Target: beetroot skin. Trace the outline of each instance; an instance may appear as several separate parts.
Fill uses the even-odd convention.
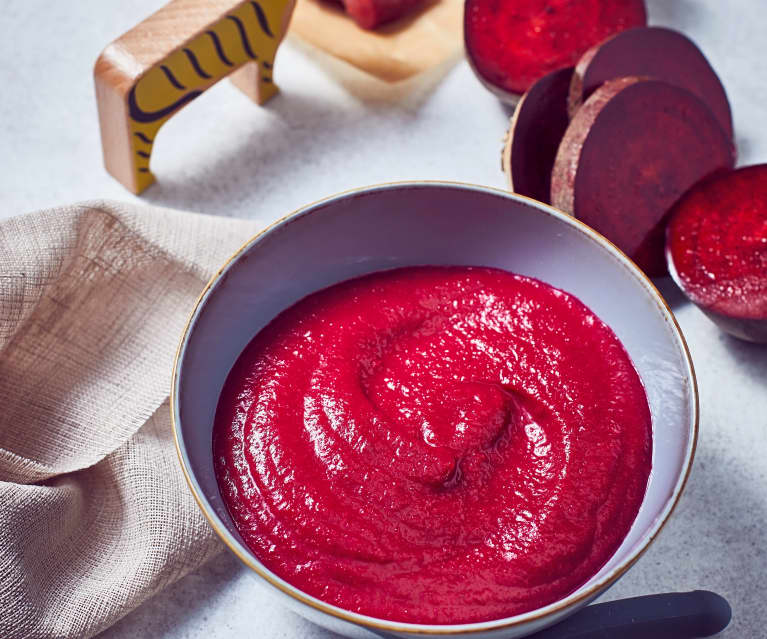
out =
[[[567,98],[573,71],[571,67],[552,72],[537,81],[525,94],[517,105],[511,122],[502,157],[502,167],[507,176],[510,190],[549,204],[551,173],[558,147],[568,125]]]
[[[767,342],[767,163],[717,174],[692,188],[673,208],[668,228],[666,253],[670,273],[686,295],[720,325],[722,329],[738,337],[752,341]]]
[[[661,276],[667,273],[664,251],[667,214],[676,200],[698,181],[716,171],[734,167],[735,152],[731,141],[707,106],[689,91],[660,81],[637,78],[622,78],[605,83],[587,100],[569,124],[556,156],[551,183],[551,201],[553,205],[577,217],[603,234],[625,252],[650,276]]]
[[[344,0],[343,4],[346,11],[360,27],[367,29],[373,29],[383,24],[397,19],[408,13],[421,4],[421,0]]]
[[[466,48],[469,60],[482,81],[504,91],[519,94],[523,93],[538,79],[555,70],[574,65],[585,51],[609,36],[624,30],[646,24],[646,10],[644,0],[465,0],[464,31]]]
[[[659,27],[641,27],[622,32],[597,45],[585,53],[577,64],[571,83],[569,101],[569,112],[572,117],[585,99],[606,81],[625,76],[651,77],[687,89],[698,97],[710,108],[725,131],[732,139],[733,129],[730,105],[724,88],[719,78],[701,51],[686,35],[670,29]]]

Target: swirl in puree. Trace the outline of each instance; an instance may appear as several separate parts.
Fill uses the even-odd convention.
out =
[[[318,291],[286,310],[255,336],[234,365],[219,399],[213,442],[215,468],[221,494],[244,541],[267,568],[306,593],[348,610],[393,621],[444,624],[482,621],[514,615],[546,605],[574,591],[601,568],[625,538],[643,499],[651,466],[652,428],[646,393],[629,356],[611,329],[575,297],[537,280],[494,269],[473,267],[411,267],[372,274]]]

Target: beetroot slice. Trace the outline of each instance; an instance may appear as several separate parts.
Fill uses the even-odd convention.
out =
[[[721,168],[732,168],[735,156],[731,141],[706,105],[689,91],[660,81],[635,78],[623,78],[604,83],[584,104],[571,121],[558,150],[552,174],[551,199],[553,205],[577,217],[603,234],[625,252],[650,276],[661,276],[667,273],[664,254],[665,226],[668,211],[677,199],[700,179]]]
[[[348,15],[352,17],[359,26],[366,29],[373,29],[383,24],[397,19],[408,13],[421,4],[421,0],[343,0],[344,7]]]
[[[508,178],[510,190],[549,204],[551,173],[559,144],[569,123],[567,108],[567,96],[573,71],[572,67],[552,72],[539,80],[523,95],[512,117],[502,157],[502,167]]]
[[[606,81],[627,76],[651,77],[687,89],[700,98],[711,110],[729,137],[733,137],[732,117],[729,102],[724,88],[719,78],[699,48],[686,36],[676,31],[660,27],[645,27],[627,30],[612,37],[586,52],[577,64],[570,91],[569,108],[572,117],[585,99]]]
[[[666,254],[671,275],[687,296],[719,324],[726,331],[745,340],[767,342],[767,165],[763,164],[717,174],[695,186],[673,207],[667,232]]]
[[[464,15],[464,35],[468,58],[478,76],[485,84],[513,94],[522,94],[538,79],[555,70],[574,65],[582,53],[612,34],[637,26],[646,25],[646,10],[644,0],[466,0]]]

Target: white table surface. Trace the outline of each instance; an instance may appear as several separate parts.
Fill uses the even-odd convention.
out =
[[[5,0],[0,20],[0,144],[0,219],[44,207],[93,198],[133,199],[218,215],[246,217],[266,223],[303,204],[346,188],[391,180],[421,178],[450,179],[504,187],[498,151],[509,113],[477,83],[463,60],[436,82],[402,97],[371,90],[363,76],[340,73],[335,66],[291,42],[282,46],[275,66],[282,94],[261,110],[227,83],[220,83],[168,123],[154,153],[153,168],[160,181],[140,198],[132,196],[103,171],[92,82],[92,65],[103,46],[160,5],[160,0],[78,0],[70,3],[45,0]],[[674,516],[651,549],[605,598],[704,588],[725,594],[734,608],[734,621],[723,636],[730,639],[755,639],[767,636],[767,596],[763,590],[767,569],[767,348],[749,345],[724,336],[667,282],[662,286],[689,340],[700,383],[702,409],[701,436],[691,480]],[[168,639],[242,637],[327,638],[331,635],[275,605],[231,555],[224,554],[137,609],[100,636],[104,638],[152,637]],[[699,43],[723,79],[732,102],[741,165],[767,161],[767,61],[764,54],[767,12],[764,0],[648,0],[651,23],[679,27]]]

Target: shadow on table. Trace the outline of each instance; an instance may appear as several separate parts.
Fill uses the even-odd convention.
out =
[[[649,22],[652,26],[673,24],[675,29],[683,31],[694,29],[697,24],[705,19],[706,8],[702,6],[697,0],[675,0],[671,3],[667,0],[647,0],[647,6]]]
[[[220,211],[224,193],[228,202],[240,202],[258,193],[281,188],[289,188],[292,181],[299,178],[294,172],[295,160],[290,154],[306,154],[307,169],[323,159],[306,153],[308,148],[317,151],[328,146],[326,140],[340,136],[359,137],[365,125],[362,118],[350,119],[349,114],[329,103],[324,103],[322,97],[298,94],[286,96],[281,94],[269,102],[270,112],[266,115],[254,107],[252,118],[239,120],[233,124],[241,130],[238,144],[221,151],[217,156],[196,164],[180,178],[158,174],[158,181],[141,195],[144,201],[159,205],[217,215],[230,215],[228,211]],[[161,154],[164,147],[161,143],[156,145],[155,155]],[[179,123],[171,121],[163,128],[168,129]],[[319,121],[324,124],[320,127],[310,125]],[[161,130],[157,137],[162,136],[165,130]]]
[[[727,353],[749,379],[758,381],[767,386],[767,344],[760,344],[749,342],[736,338],[721,332],[720,339]],[[767,415],[764,416],[765,436],[767,436]]]
[[[684,294],[670,277],[665,277],[653,279],[654,284],[665,300],[674,313],[680,308],[690,303]]]
[[[254,582],[253,588],[236,588],[232,586],[239,578],[254,579],[246,574],[247,570],[231,553],[224,552],[205,565],[183,578],[140,606],[110,628],[98,635],[98,639],[123,639],[127,637],[151,637],[157,639],[177,639],[202,636],[221,637],[235,636],[250,637],[268,637],[277,635],[278,626],[282,636],[309,639],[337,639],[338,635],[320,628],[276,604],[272,605],[273,599]],[[251,635],[246,629],[252,629]]]
[[[257,208],[258,194],[291,187],[318,175],[344,171],[344,163],[355,162],[359,156],[357,150],[372,143],[369,133],[376,120],[385,117],[392,120],[405,145],[401,153],[408,154],[406,131],[416,126],[420,105],[416,99],[404,99],[395,103],[370,104],[364,109],[345,109],[320,95],[293,93],[277,95],[262,111],[254,107],[252,117],[240,117],[231,124],[241,132],[237,142],[217,151],[218,157],[206,157],[205,148],[193,152],[202,159],[194,158],[179,176],[158,174],[158,181],[142,194],[142,200],[154,204],[216,215],[231,215],[238,205],[252,201]],[[175,126],[184,126],[183,122],[170,121],[158,135]],[[161,139],[154,154],[159,156],[166,147]],[[229,210],[223,210],[223,202],[230,203]]]
[[[719,338],[728,356],[737,363],[738,368],[750,379],[767,382],[767,344],[758,344],[738,339],[720,331]],[[670,277],[654,279],[653,282],[674,313],[678,312],[682,308],[692,303]],[[695,309],[697,313],[703,313],[699,309]],[[765,426],[767,435],[767,420]]]
[[[760,580],[767,571],[767,555],[763,550],[763,531],[767,523],[767,501],[757,475],[751,470],[734,467],[732,459],[726,452],[729,443],[709,441],[703,421],[704,432],[693,472],[685,494],[667,526],[647,553],[633,569],[611,589],[605,600],[671,591],[711,590],[724,596],[732,606],[733,620],[727,630],[719,636],[723,639],[738,639],[762,637],[764,595]]]
[[[677,560],[693,567],[699,581],[689,586],[696,588],[713,589],[727,598],[733,609],[733,622],[728,631],[733,634],[736,630],[755,630],[762,620],[764,599],[760,584],[763,575],[767,573],[767,555],[764,551],[764,531],[767,526],[767,505],[763,485],[745,469],[739,467],[719,451],[701,451],[688,492],[677,522],[677,530],[685,528],[689,543],[683,548],[677,548]]]

